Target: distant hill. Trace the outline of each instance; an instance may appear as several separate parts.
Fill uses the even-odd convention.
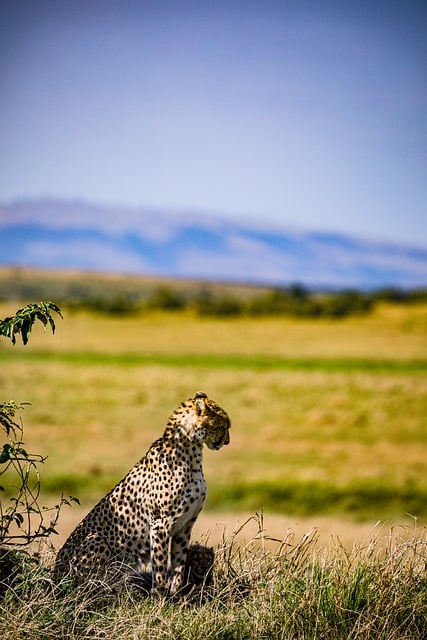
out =
[[[284,285],[298,281],[310,287],[356,288],[371,289],[389,286],[412,288],[427,286],[427,250],[332,233],[323,233],[276,227],[258,222],[245,222],[202,213],[107,207],[78,201],[56,200],[31,200],[0,205],[0,264],[32,267],[94,270],[112,272]]]

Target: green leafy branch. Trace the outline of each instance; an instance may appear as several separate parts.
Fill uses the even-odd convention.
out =
[[[59,503],[51,508],[43,507],[39,504],[40,488],[40,466],[44,464],[46,457],[28,452],[24,447],[22,422],[16,415],[24,408],[24,404],[18,404],[11,400],[0,404],[0,426],[5,430],[6,440],[0,451],[0,492],[6,499],[0,502],[0,548],[15,546],[26,546],[36,540],[45,539],[56,532],[55,528],[62,506],[76,500],[75,498],[66,499],[62,496]],[[52,311],[62,317],[59,307],[51,302],[42,302],[38,304],[31,304],[17,311],[16,315],[0,321],[0,334],[8,338],[15,344],[17,334],[20,334],[24,345],[28,343],[28,337],[35,322],[40,321],[46,329],[49,325],[55,333],[55,324]],[[45,518],[48,511],[52,512],[49,523]]]
[[[61,311],[57,305],[51,302],[41,302],[40,304],[35,303],[18,310],[14,316],[6,318],[0,321],[0,334],[10,339],[15,346],[16,340],[16,335],[20,334],[24,345],[28,343],[28,338],[34,324],[37,320],[41,322],[46,330],[49,325],[53,333],[55,333],[55,322],[51,312],[57,313],[61,318],[63,317]]]

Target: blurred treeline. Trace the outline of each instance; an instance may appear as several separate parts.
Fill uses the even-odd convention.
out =
[[[367,292],[354,289],[313,291],[298,283],[287,286],[277,287],[201,281],[73,272],[53,272],[14,268],[0,269],[0,301],[53,300],[62,307],[72,310],[85,310],[119,316],[154,311],[191,311],[201,316],[233,317],[244,316],[263,316],[282,315],[306,318],[343,318],[351,315],[369,313],[377,303],[384,301],[403,304],[427,302],[427,289],[406,290],[390,287]]]

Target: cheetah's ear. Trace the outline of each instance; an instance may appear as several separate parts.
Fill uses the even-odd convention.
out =
[[[204,403],[202,399],[197,399],[195,404],[196,410],[197,415],[200,416],[203,412],[205,407]]]
[[[198,391],[195,395],[195,400],[196,400],[195,404],[196,410],[197,415],[201,415],[203,413],[205,406],[204,400],[208,398],[207,397],[206,393],[202,391]]]

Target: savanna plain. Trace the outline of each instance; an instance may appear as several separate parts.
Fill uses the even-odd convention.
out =
[[[144,454],[150,443],[162,433],[168,417],[180,402],[202,389],[228,411],[232,421],[231,444],[218,452],[205,451],[204,465],[209,497],[195,531],[196,538],[217,548],[215,593],[203,601],[180,603],[144,601],[127,592],[100,594],[100,589],[54,595],[47,567],[40,565],[4,598],[0,627],[4,638],[285,638],[424,638],[426,633],[427,595],[426,565],[427,473],[427,305],[378,304],[372,312],[339,320],[277,318],[200,318],[189,311],[137,313],[121,317],[64,308],[54,337],[35,327],[28,346],[0,344],[0,386],[3,399],[29,403],[22,412],[26,448],[48,456],[41,475],[42,499],[52,505],[60,494],[78,496],[81,506],[64,507],[52,542],[57,548],[71,529],[100,497]],[[16,303],[0,304],[0,318],[16,312]]]

